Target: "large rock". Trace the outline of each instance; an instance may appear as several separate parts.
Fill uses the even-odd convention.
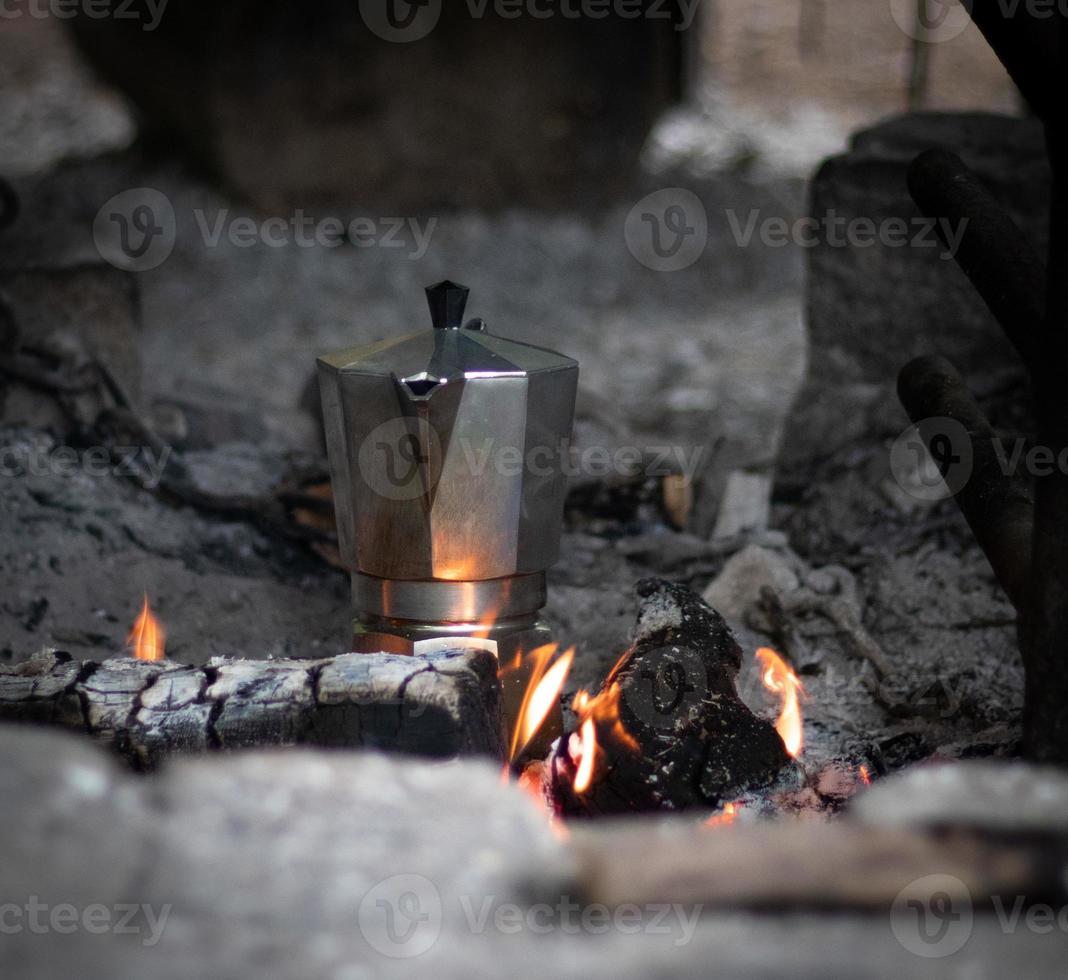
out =
[[[1017,363],[1013,349],[948,251],[925,226],[905,184],[910,162],[925,149],[942,146],[959,154],[1031,237],[1040,255],[1045,249],[1050,179],[1041,126],[1036,120],[984,114],[918,113],[895,118],[855,135],[848,152],[825,161],[813,178],[809,213],[820,222],[830,218],[840,223],[836,236],[824,233],[808,252],[807,321],[811,340],[810,373],[783,443],[786,465],[803,466],[807,459],[822,458],[860,436],[893,398],[890,392],[900,368],[915,356],[937,352],[948,357],[965,373],[994,371]],[[863,234],[862,220],[883,228],[891,218],[909,221],[908,245],[879,241],[869,245],[842,244],[844,221]]]

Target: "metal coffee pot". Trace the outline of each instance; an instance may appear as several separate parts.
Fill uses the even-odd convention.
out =
[[[426,289],[433,328],[323,356],[318,365],[341,557],[351,574],[355,610],[353,650],[363,652],[425,653],[439,647],[480,646],[495,651],[503,666],[551,638],[538,615],[546,600],[545,571],[557,559],[566,486],[565,465],[573,421],[579,367],[575,361],[553,351],[492,335],[481,318],[462,322],[469,289],[446,280]],[[521,670],[505,687],[505,714],[514,714],[522,695]]]

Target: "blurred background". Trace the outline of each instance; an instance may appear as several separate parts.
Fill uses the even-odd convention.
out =
[[[66,440],[98,441],[99,403],[55,384],[89,362],[106,367],[110,395],[184,460],[182,499],[246,517],[279,482],[261,452],[322,454],[313,364],[317,354],[429,326],[422,286],[449,277],[472,287],[468,313],[486,318],[490,331],[567,352],[582,364],[576,440],[582,446],[675,446],[701,466],[662,500],[654,520],[708,539],[767,522],[775,464],[786,457],[782,501],[810,479],[810,463],[856,436],[874,397],[918,341],[909,315],[888,347],[881,318],[944,294],[944,280],[913,281],[923,250],[806,249],[789,229],[807,210],[819,161],[841,153],[821,203],[863,214],[909,209],[902,168],[930,140],[1040,148],[1026,120],[1014,87],[963,11],[951,6],[940,25],[918,26],[915,0],[766,0],[475,2],[229,0],[209,5],[180,0],[10,0],[0,18],[0,175],[5,182],[0,250],[0,304],[7,352],[0,422]],[[336,639],[345,622],[343,585],[304,587],[299,576],[319,573],[244,532],[193,543],[168,514],[141,515],[136,533],[114,533],[114,515],[65,533],[59,567],[27,558],[19,537],[47,522],[11,517],[12,548],[0,560],[9,587],[4,655],[21,657],[43,636],[76,649],[116,640],[130,618],[132,563],[165,605],[203,609],[182,615],[192,658],[249,645],[249,610],[265,604],[240,576],[271,571],[311,601],[277,595],[250,636],[276,654]],[[806,262],[825,256],[824,291],[805,305]],[[961,280],[946,316],[981,308]],[[848,151],[853,133],[912,110],[908,115]],[[813,360],[811,336],[822,331],[839,354]],[[830,380],[799,397],[808,367]],[[222,563],[220,589],[205,589],[204,576]],[[1018,170],[1012,154],[996,156],[1001,174]],[[591,632],[577,612],[566,627]]]

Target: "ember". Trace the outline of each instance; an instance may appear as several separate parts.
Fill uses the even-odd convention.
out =
[[[721,811],[710,816],[703,824],[704,827],[717,827],[726,826],[734,823],[741,805],[731,802],[726,803]]]

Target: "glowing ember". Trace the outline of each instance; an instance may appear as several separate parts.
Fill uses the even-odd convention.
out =
[[[529,655],[534,662],[530,678],[515,725],[508,757],[513,761],[538,732],[560,694],[571,667],[574,654],[573,648],[569,649],[548,667],[557,648],[556,644],[549,644],[538,648]]]
[[[716,827],[729,825],[734,823],[741,805],[731,802],[726,803],[721,811],[711,816],[704,822],[703,826],[708,827]]]
[[[769,648],[759,648],[755,655],[761,666],[761,678],[766,689],[780,697],[781,707],[775,727],[783,741],[787,752],[796,759],[803,749],[803,725],[800,707],[799,696],[804,694],[804,690],[797,676],[777,653]]]
[[[146,592],[144,599],[143,607],[126,640],[127,646],[138,660],[155,661],[164,659],[165,639],[166,635],[163,624],[152,614]]]

